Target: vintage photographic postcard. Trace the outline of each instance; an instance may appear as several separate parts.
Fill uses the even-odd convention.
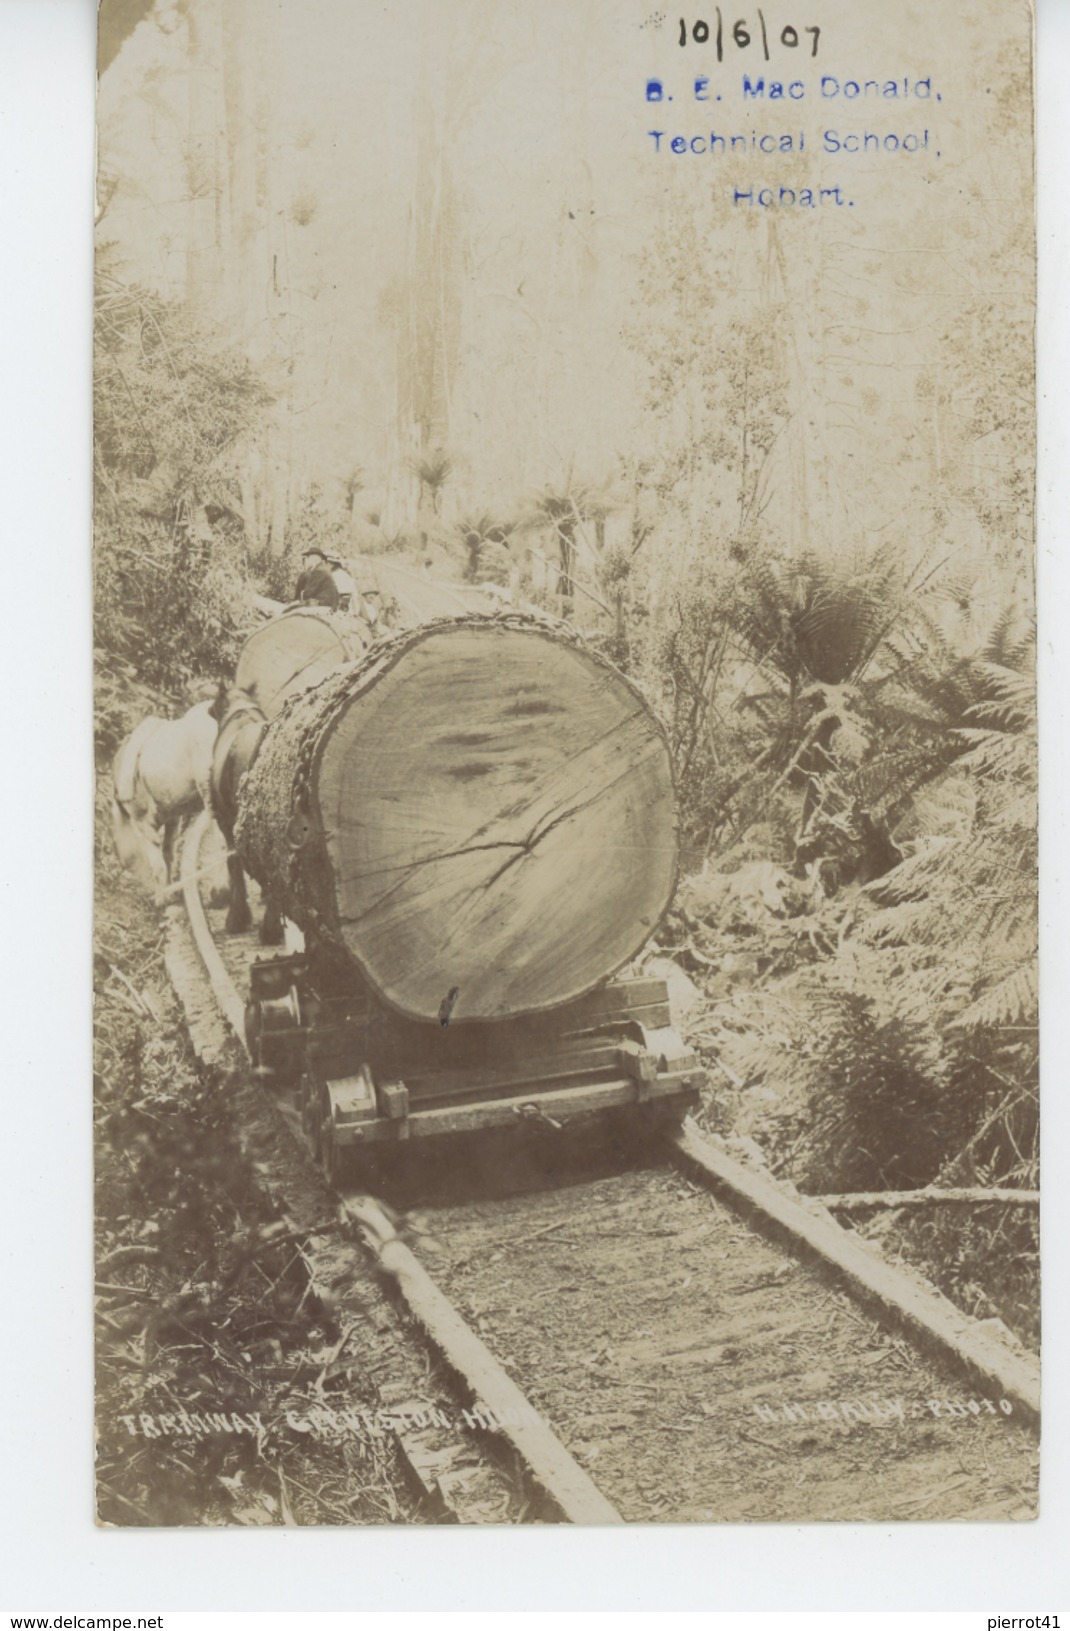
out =
[[[1031,10],[1006,0],[889,7],[872,0],[777,0],[676,12],[602,0],[101,0],[95,343],[97,1517],[108,1526],[992,1521],[1035,1517],[1039,1447],[1033,40]]]

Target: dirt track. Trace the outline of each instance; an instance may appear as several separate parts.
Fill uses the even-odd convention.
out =
[[[608,1497],[631,1521],[1028,1519],[1035,1509],[1037,1449],[1033,1432],[972,1393],[960,1378],[923,1361],[911,1347],[886,1332],[818,1274],[761,1238],[707,1193],[673,1171],[652,1169],[495,1202],[492,1220],[485,1206],[455,1207],[427,1215],[442,1253],[432,1263],[437,1278]]]

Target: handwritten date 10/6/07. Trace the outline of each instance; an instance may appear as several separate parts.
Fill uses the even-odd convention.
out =
[[[770,61],[770,39],[789,50],[810,45],[810,56],[816,59],[821,29],[817,26],[797,27],[790,23],[780,28],[779,33],[768,25],[762,9],[757,9],[758,27],[756,32],[751,19],[743,18],[726,25],[721,8],[716,6],[713,24],[701,18],[689,22],[684,16],[679,19],[679,44],[682,48],[689,43],[700,45],[709,43],[712,34],[718,62],[724,62],[726,44],[730,43],[739,50],[746,50],[754,43],[760,43],[766,61]]]

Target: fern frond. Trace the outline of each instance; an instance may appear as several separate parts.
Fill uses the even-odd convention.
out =
[[[993,1028],[1035,1020],[1038,1006],[1038,966],[1035,956],[1032,960],[1016,968],[990,987],[951,1022],[956,1028]]]
[[[1031,720],[1035,711],[1036,680],[1033,672],[988,661],[980,660],[974,665],[985,684],[985,688],[990,697],[1017,707],[1024,722]]]
[[[1035,832],[1038,820],[1038,805],[1037,794],[1030,789],[1016,795],[1011,792],[1005,802],[1000,802],[997,807],[987,812],[987,819],[994,828],[1002,829],[1025,828],[1031,833]]]
[[[961,762],[972,774],[1020,780],[1035,775],[1035,748],[1024,737],[996,730],[963,727],[954,732],[955,737],[967,747]]]
[[[859,938],[868,944],[885,945],[907,945],[918,936],[919,927],[930,909],[926,900],[906,899],[877,911],[860,927]]]
[[[944,857],[957,841],[945,835],[931,835],[920,840],[914,852],[906,857],[903,862],[881,877],[863,886],[873,899],[888,905],[894,905],[904,901],[920,899],[927,895],[934,882],[939,876]]]

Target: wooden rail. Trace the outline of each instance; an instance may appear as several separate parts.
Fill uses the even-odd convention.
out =
[[[881,1259],[810,1201],[810,1207],[788,1194],[765,1175],[742,1166],[687,1121],[681,1129],[665,1135],[677,1158],[735,1210],[742,1212],[759,1227],[771,1228],[794,1247],[835,1270],[855,1295],[907,1329],[918,1344],[936,1350],[996,1389],[1035,1422],[1040,1413],[1040,1371],[1038,1362],[1028,1354],[1018,1352],[954,1306],[935,1289],[920,1284],[899,1269]]]
[[[395,1231],[379,1206],[372,1199],[342,1199],[347,1213],[359,1223],[384,1272],[394,1280],[407,1305],[446,1362],[470,1392],[480,1414],[489,1411],[497,1430],[511,1443],[534,1478],[568,1522],[590,1525],[620,1524],[623,1519],[529,1404],[526,1398],[483,1343],[468,1326]]]
[[[947,1188],[931,1187],[908,1191],[863,1192],[825,1195],[816,1198],[819,1203],[830,1211],[923,1210],[933,1207],[951,1206],[970,1207],[1000,1205],[1036,1209],[1040,1202],[1039,1190],[975,1187]]]
[[[623,1523],[623,1519],[530,1404],[524,1395],[396,1234],[382,1210],[368,1197],[341,1198],[348,1215],[361,1225],[364,1238],[382,1270],[392,1279],[409,1311],[454,1374],[493,1417],[490,1428],[509,1442],[534,1480],[567,1522],[602,1525]],[[193,938],[218,1005],[248,1055],[245,1033],[245,1006],[216,947],[198,890],[200,847],[212,820],[206,811],[192,824],[183,847],[181,872],[183,896]]]
[[[205,810],[196,818],[187,835],[182,849],[181,880],[183,898],[192,933],[217,1003],[247,1054],[248,1050],[245,1034],[245,1006],[215,945],[200,896],[199,881],[201,874],[199,867],[200,847],[211,823],[211,815]]]

